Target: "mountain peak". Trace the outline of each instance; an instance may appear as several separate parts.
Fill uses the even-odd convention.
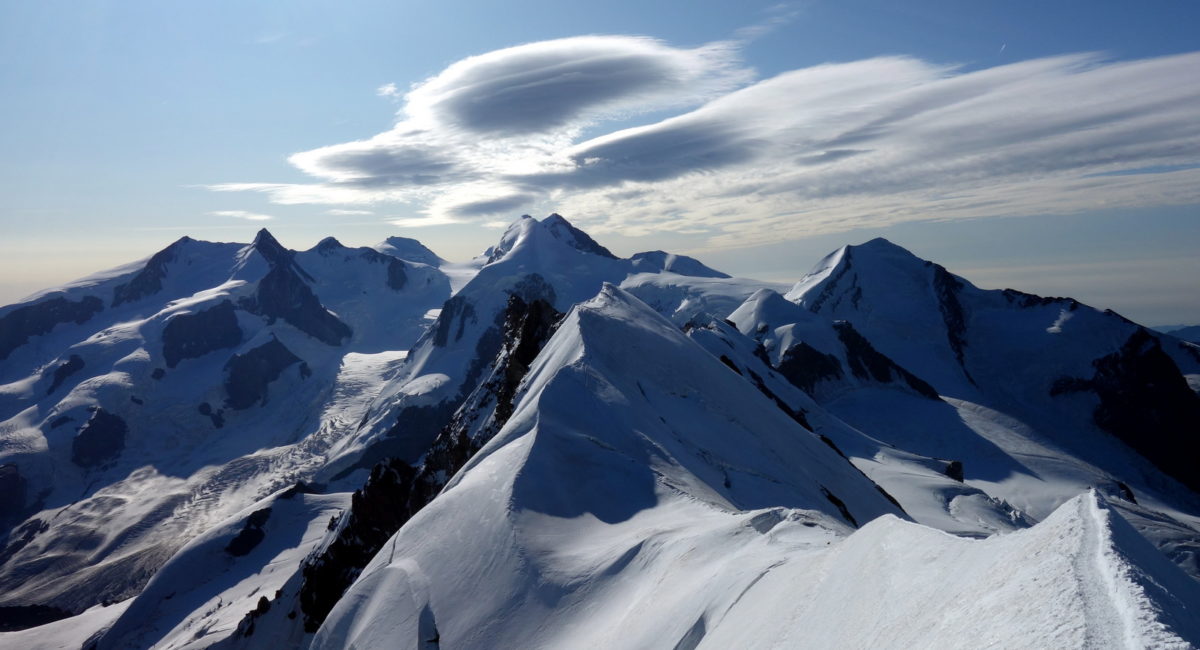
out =
[[[415,239],[398,236],[391,236],[373,247],[378,252],[406,261],[424,264],[431,266],[438,267],[445,263],[444,259]]]
[[[542,226],[548,229],[551,234],[575,248],[582,251],[613,259],[618,259],[608,249],[600,245],[588,234],[572,225],[563,217],[557,213],[553,213],[541,222]]]
[[[545,242],[547,238],[558,242],[578,251],[613,260],[619,259],[607,249],[599,244],[586,233],[572,225],[559,214],[555,213],[540,221],[528,215],[523,215],[506,229],[499,243],[491,249],[487,259],[489,264],[505,257],[516,248],[532,244],[539,247],[544,245],[535,242]]]
[[[319,252],[327,252],[346,248],[343,244],[333,236],[326,236],[312,249]]]
[[[271,267],[291,265],[295,266],[292,260],[291,252],[282,246],[267,229],[263,227],[256,235],[251,247],[265,259]],[[305,278],[311,280],[307,273],[300,271]]]
[[[917,256],[907,249],[882,237],[877,237],[861,244],[845,246],[845,249],[853,252],[855,258],[868,259],[876,258],[882,260],[887,260],[893,263],[918,263],[923,266],[929,262]]]
[[[629,258],[635,270],[641,272],[667,272],[694,277],[731,278],[729,275],[706,266],[698,260],[687,256],[668,253],[660,250],[636,253]]]

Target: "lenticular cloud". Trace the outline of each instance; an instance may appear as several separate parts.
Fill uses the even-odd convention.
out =
[[[1200,52],[1121,63],[1082,53],[968,71],[905,56],[811,66],[755,81],[731,42],[683,50],[645,37],[587,36],[528,44],[463,59],[407,92],[395,127],[377,136],[294,154],[289,162],[318,181],[312,184],[237,183],[214,186],[218,191],[264,191],[279,203],[367,203],[391,201],[414,203],[433,223],[479,218],[552,201],[600,231],[618,229],[629,234],[668,230],[708,233],[715,245],[753,244],[769,226],[773,238],[914,220],[1078,211],[1096,207],[1182,203],[1200,201],[1195,164],[1200,157],[1200,124],[1193,118],[1200,87],[1192,72],[1200,66]],[[604,132],[604,125],[624,124],[642,114],[673,109],[677,113],[648,124]]]

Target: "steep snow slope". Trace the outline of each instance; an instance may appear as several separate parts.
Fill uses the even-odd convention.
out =
[[[412,519],[377,555],[318,632],[313,647],[714,647],[1011,647],[1185,647],[1200,640],[1192,610],[1200,603],[1200,587],[1166,560],[1094,495],[1076,498],[1030,530],[978,541],[958,538],[884,515],[854,533],[822,486],[842,496],[849,512],[888,509],[876,490],[827,447],[714,360],[697,355],[688,342],[629,295],[608,285],[598,298],[575,308],[530,370],[514,417],[425,510]],[[796,453],[807,457],[800,475],[772,469]]]
[[[400,646],[683,647],[795,646],[799,629],[833,646],[1022,644],[1059,646],[1194,643],[1195,587],[1139,535],[1200,577],[1200,507],[1195,494],[1141,456],[1155,454],[1108,433],[1181,431],[1200,422],[1187,408],[1200,379],[1198,349],[1071,301],[979,289],[883,241],[847,248],[828,258],[784,299],[775,285],[729,278],[691,259],[658,252],[620,259],[560,216],[517,221],[487,253],[469,264],[450,265],[409,239],[354,250],[328,238],[309,251],[288,252],[264,231],[251,246],[182,241],[150,259],[1,312],[0,343],[11,347],[0,389],[0,516],[8,533],[0,557],[0,607],[49,604],[77,611],[98,601],[136,597],[45,628],[46,644],[98,639],[101,647],[209,647]],[[0,608],[0,624],[50,611]],[[17,647],[34,637],[14,632],[0,647]],[[1071,499],[1091,487],[1100,505]],[[1006,611],[1028,622],[1020,629],[1001,620]]]
[[[1027,526],[1032,520],[1002,499],[992,496],[962,479],[962,462],[912,453],[883,442],[851,426],[827,410],[780,372],[770,366],[768,357],[754,341],[744,336],[728,323],[715,319],[688,329],[688,336],[769,397],[784,411],[793,414],[883,489],[916,522],[959,535],[982,537]],[[912,393],[903,385],[865,390],[882,395]],[[929,402],[928,397],[912,395],[915,402]]]
[[[298,485],[266,498],[193,539],[167,562],[98,641],[97,650],[108,648],[206,648],[237,632],[253,634],[254,612],[265,613],[264,606],[287,581],[299,563],[325,535],[327,522],[348,505],[347,494],[315,495]]]
[[[0,317],[30,333],[2,365],[9,383],[0,386],[0,468],[10,486],[0,504],[4,548],[0,553],[0,606],[52,605],[72,611],[133,595],[182,543],[257,499],[316,472],[330,446],[358,420],[371,395],[360,394],[364,386],[378,386],[401,354],[385,350],[408,348],[424,328],[423,314],[449,296],[448,282],[436,269],[400,261],[368,249],[346,249],[330,239],[307,253],[292,253],[263,230],[250,246],[179,240],[141,266],[95,281],[81,282],[32,303],[4,308]],[[48,301],[99,304],[90,317],[45,328]],[[3,610],[5,617],[23,618],[20,608]]]
[[[487,263],[442,308],[431,327],[412,350],[404,372],[381,391],[365,424],[355,436],[337,449],[327,476],[331,478],[367,468],[390,455],[413,463],[428,447],[440,428],[447,423],[457,408],[476,387],[501,344],[499,332],[510,296],[518,296],[525,304],[540,300],[562,313],[574,304],[592,297],[604,282],[620,283],[636,271],[635,261],[617,258],[556,213],[541,221],[526,215],[509,227],[487,254]],[[669,291],[676,306],[686,301],[688,293],[713,296],[716,303],[731,303],[730,294],[744,293],[746,283],[708,278],[709,283],[727,282],[728,287],[705,291],[700,278],[687,278],[674,274],[662,274],[680,279]],[[645,273],[638,284],[649,286],[652,281]]]
[[[393,236],[386,239],[373,247],[376,251],[402,260],[434,267],[439,267],[447,263],[435,253],[415,239]]]
[[[1187,463],[1200,442],[1200,399],[1187,388],[1186,375],[1195,369],[1190,347],[1156,336],[1114,314],[1098,311],[1069,299],[1046,299],[1013,291],[984,291],[882,239],[844,248],[828,256],[788,294],[795,305],[769,292],[758,293],[730,316],[742,331],[761,343],[776,368],[844,422],[897,449],[957,463],[956,472],[970,485],[1035,519],[1043,518],[1086,485],[1120,496],[1121,511],[1149,538],[1195,576],[1200,576],[1196,495],[1162,476],[1164,470],[1186,483],[1195,481]],[[889,388],[886,382],[849,381],[856,376],[898,379],[898,371],[859,373],[846,354],[845,337],[831,335],[830,318],[847,319],[836,328],[851,328],[896,365],[934,386],[943,399],[929,400]],[[869,446],[850,453],[858,463],[884,453]]]
[[[621,288],[631,293],[663,315],[682,326],[696,319],[703,320],[710,316],[726,317],[757,291],[764,289],[783,290],[779,285],[749,279],[682,275],[670,272],[638,273],[627,277],[620,284]]]
[[[802,551],[789,553],[710,628],[696,647],[925,647],[1188,648],[1200,643],[1200,627],[1194,614],[1200,587],[1167,562],[1093,492],[1068,501],[1044,521],[1030,529],[983,540],[957,538],[890,517],[880,518],[823,552],[806,556]]]
[[[523,383],[514,416],[430,504],[403,527],[338,604],[315,639],[316,647],[383,647],[438,636],[448,647],[561,645],[575,611],[591,610],[589,626],[606,629],[629,606],[627,586],[655,557],[684,555],[713,528],[744,536],[750,550],[769,543],[761,534],[784,520],[797,530],[820,527],[811,537],[821,544],[850,527],[895,509],[872,484],[820,440],[637,299],[609,284],[596,299],[575,307],[541,353]],[[657,594],[662,598],[687,598],[708,574],[687,572]],[[684,634],[700,611],[674,620]],[[647,640],[659,631],[626,628],[624,632]]]

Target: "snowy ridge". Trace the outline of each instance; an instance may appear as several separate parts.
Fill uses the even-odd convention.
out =
[[[517,647],[1197,647],[1200,636],[1200,503],[1190,466],[1200,414],[1200,348],[1068,299],[982,289],[882,239],[837,250],[792,288],[725,276],[690,258],[654,251],[622,260],[559,215],[518,219],[485,254],[465,264],[447,263],[413,240],[393,238],[373,248],[350,248],[330,236],[308,251],[289,251],[264,230],[248,245],[181,240],[143,261],[0,310],[0,501],[0,629],[78,615],[21,632],[0,632],[0,648]]]
[[[376,386],[398,355],[390,350],[410,346],[424,329],[423,314],[448,296],[448,283],[435,269],[402,262],[367,249],[344,249],[329,244],[305,253],[289,252],[263,230],[250,245],[209,243],[183,238],[127,273],[74,285],[64,293],[71,302],[91,301],[103,307],[87,318],[55,326],[18,346],[3,367],[8,383],[0,386],[0,463],[11,483],[0,506],[6,536],[0,558],[0,605],[50,604],[72,611],[133,595],[182,544],[249,504],[297,480],[310,478],[323,464],[327,450],[357,419],[371,394],[346,396],[347,386]],[[402,264],[407,283],[397,287],[395,267]],[[0,313],[11,314],[31,305],[17,305]],[[350,336],[325,337],[340,328]]]
[[[575,308],[532,367],[514,417],[433,502],[394,537],[335,608],[314,640],[314,647],[391,647],[436,641],[455,647],[672,647],[789,646],[799,642],[846,647],[1091,646],[1186,647],[1200,638],[1187,608],[1200,601],[1200,589],[1093,496],[1076,497],[1030,530],[973,542],[884,515],[851,535],[841,512],[817,490],[804,491],[805,478],[773,476],[770,469],[740,464],[771,456],[725,447],[723,433],[690,429],[687,442],[668,433],[687,421],[675,405],[689,400],[736,423],[759,414],[778,418],[782,412],[763,407],[725,367],[684,354],[685,339],[628,294],[608,285],[598,298]],[[871,498],[887,509],[865,479],[856,488],[846,474],[834,489],[859,516]],[[780,417],[775,430],[791,428],[790,436],[738,443],[785,445],[817,440],[792,421]],[[810,473],[844,462],[819,443],[808,449]],[[647,371],[634,379],[624,364],[644,360]],[[746,430],[758,436],[773,429],[760,422]],[[467,520],[473,523],[469,537],[454,532]],[[633,355],[613,354],[615,340]]]
[[[669,555],[684,551],[676,541],[709,525],[740,530],[754,538],[782,520],[821,526],[821,539],[894,509],[864,476],[849,470],[848,463],[716,360],[699,351],[679,330],[628,294],[608,284],[597,298],[573,309],[530,369],[512,418],[430,505],[416,515],[378,555],[334,610],[316,637],[315,647],[344,647],[351,642],[373,647],[405,642],[433,624],[443,642],[457,647],[529,645],[520,625],[544,628],[538,635],[567,633],[566,629],[549,630],[544,621],[610,584],[607,606],[616,606],[625,567],[642,566],[641,550],[654,557],[657,544],[667,545]],[[459,602],[454,590],[468,588],[479,595],[454,615],[439,612],[437,602]],[[433,542],[469,519],[473,533],[452,546]],[[642,539],[645,529],[674,521],[653,541]],[[571,544],[546,544],[561,537],[595,542],[575,550]],[[774,510],[734,516],[741,510],[784,506],[804,510]],[[621,546],[609,559],[600,540],[609,539]],[[629,363],[654,371],[631,374]],[[559,602],[552,612],[537,601]],[[700,529],[686,524],[699,518]]]

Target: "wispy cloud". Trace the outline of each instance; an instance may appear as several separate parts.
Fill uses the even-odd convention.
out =
[[[252,221],[262,221],[271,220],[275,217],[268,215],[239,210],[225,210],[223,211],[216,211],[209,213],[215,216],[234,218]]]
[[[329,209],[325,213],[336,216],[357,216],[374,214],[374,212],[369,210],[353,209]]]
[[[1123,63],[1089,53],[1039,59],[968,72],[907,57],[888,57],[810,67],[756,81],[742,65],[733,41],[682,50],[648,38],[593,36],[534,43],[464,59],[408,91],[396,127],[375,137],[294,154],[289,161],[318,180],[310,184],[233,183],[212,187],[220,191],[263,191],[275,202],[361,204],[400,202],[420,205],[428,223],[482,220],[545,203],[598,231],[617,230],[630,235],[669,231],[707,234],[713,246],[731,246],[915,220],[1074,212],[1091,208],[1200,202],[1200,121],[1194,118],[1200,99],[1200,52]],[[674,107],[677,114],[657,122],[584,139],[611,120]],[[792,10],[783,7],[767,21],[788,19]],[[1136,169],[1168,170],[1153,174],[1121,174]]]

